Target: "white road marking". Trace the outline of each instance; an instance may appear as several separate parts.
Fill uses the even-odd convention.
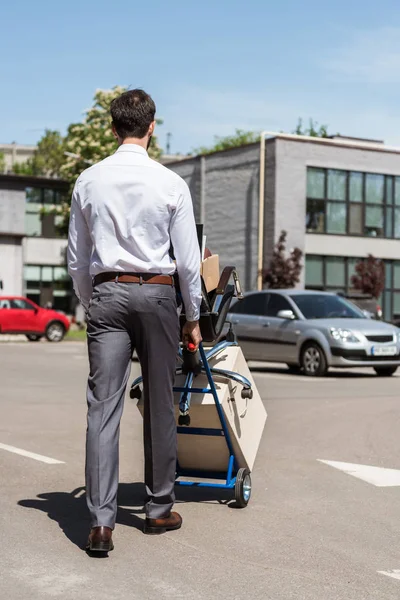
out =
[[[395,487],[400,486],[400,470],[394,469],[386,468],[342,462],[330,461],[318,459],[318,461],[340,470],[347,474],[351,475],[377,487]]]
[[[378,573],[392,578],[400,580],[400,570],[390,570],[386,571],[378,571]]]
[[[23,456],[39,461],[49,464],[65,464],[64,461],[60,461],[55,459],[38,454],[34,453],[12,446],[0,443],[0,449],[1,449]]]

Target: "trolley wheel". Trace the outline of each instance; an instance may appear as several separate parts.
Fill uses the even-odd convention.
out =
[[[190,426],[191,420],[190,415],[188,414],[184,415],[179,415],[178,421],[178,425],[181,426]]]
[[[130,398],[140,400],[142,396],[142,391],[140,387],[138,386],[134,387],[136,388],[131,388],[130,393]]]
[[[250,388],[243,388],[241,394],[242,398],[245,399],[250,399],[250,401],[253,397],[253,390]]]
[[[251,480],[250,471],[246,468],[240,468],[237,474],[235,485],[235,499],[237,508],[245,508],[248,504],[251,494]]]

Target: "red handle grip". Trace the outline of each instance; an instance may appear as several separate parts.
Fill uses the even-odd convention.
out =
[[[195,352],[196,350],[196,345],[191,342],[189,342],[187,346],[187,349],[191,352]]]

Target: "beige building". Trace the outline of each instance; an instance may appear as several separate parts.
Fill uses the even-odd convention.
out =
[[[0,154],[4,154],[5,160],[5,166],[4,173],[11,173],[13,170],[13,166],[18,163],[22,163],[31,158],[37,146],[31,145],[22,145],[15,143],[9,144],[0,144]]]

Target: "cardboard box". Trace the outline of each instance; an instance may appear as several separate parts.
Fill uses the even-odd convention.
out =
[[[249,379],[253,387],[253,397],[250,401],[241,397],[242,386],[234,382],[226,380],[216,376],[215,381],[220,402],[226,419],[238,465],[252,470],[267,418],[266,411],[242,352],[239,347],[229,347],[223,351],[216,357],[210,360],[210,366],[238,373]],[[226,471],[228,465],[229,453],[225,437],[178,434],[178,460],[181,468],[218,472]],[[191,419],[190,427],[222,429],[213,396],[209,394],[192,394],[191,399],[191,407],[189,412]],[[194,386],[200,388],[208,387],[208,382],[205,375],[201,375],[195,378]],[[176,393],[174,397],[176,420],[178,424],[180,394]],[[176,386],[184,386],[185,376],[177,376]],[[143,415],[143,397],[138,403],[138,407]]]
[[[206,288],[207,292],[210,292],[216,289],[218,285],[220,277],[219,255],[212,255],[204,260],[201,264],[201,274],[203,278]]]

